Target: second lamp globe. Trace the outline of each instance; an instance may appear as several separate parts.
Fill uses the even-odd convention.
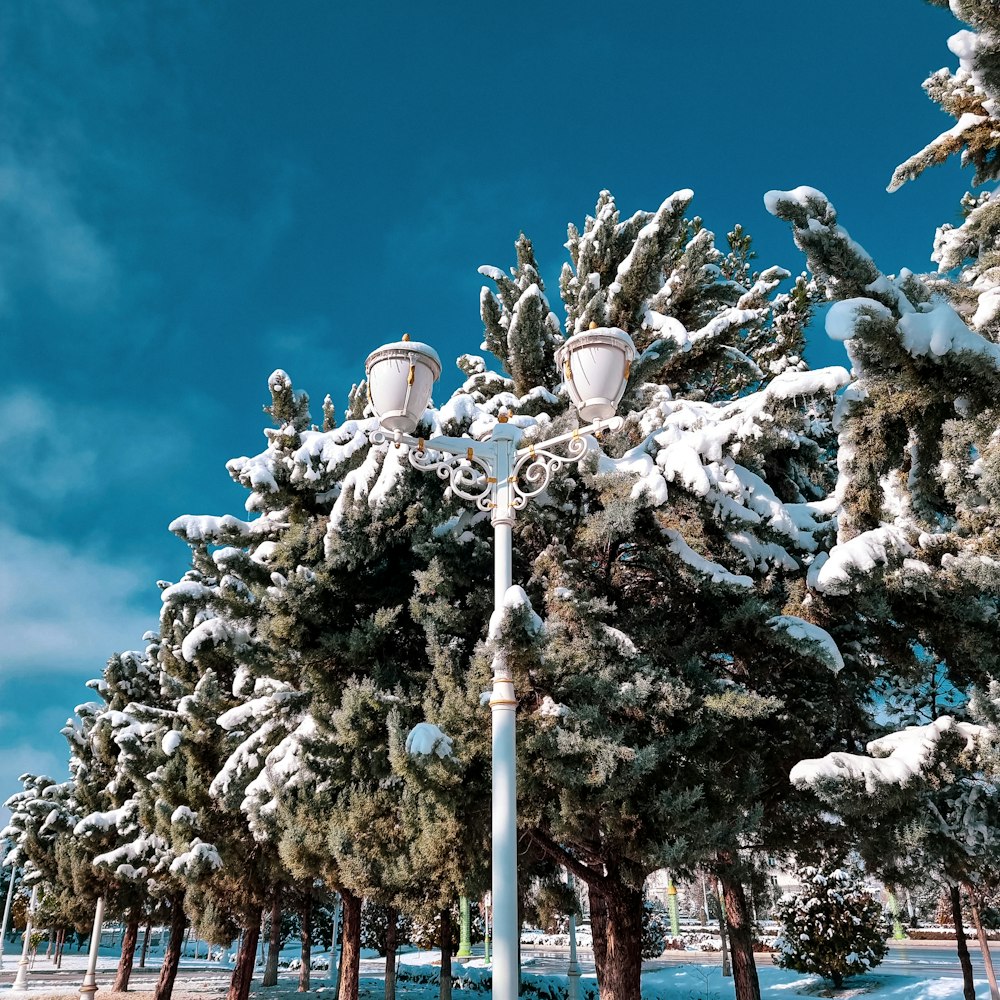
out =
[[[557,352],[556,360],[562,371],[565,388],[584,421],[604,420],[613,416],[624,393],[636,351],[631,339],[624,331],[611,327],[595,328],[571,336]],[[441,375],[441,362],[436,352],[427,344],[411,341],[406,334],[401,341],[380,347],[371,353],[365,362],[371,403],[383,429],[390,432],[412,433],[427,409],[433,385]]]

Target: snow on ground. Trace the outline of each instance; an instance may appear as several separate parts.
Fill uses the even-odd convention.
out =
[[[793,1000],[798,997],[870,997],[900,1000],[962,1000],[962,980],[958,978],[920,978],[875,972],[849,980],[842,991],[834,991],[817,976],[799,974],[759,963],[762,1000]],[[720,965],[674,964],[645,970],[642,980],[643,1000],[729,1000],[734,997],[733,979],[722,977]],[[440,953],[424,951],[400,955],[397,997],[401,1000],[437,1000]],[[221,964],[184,958],[174,992],[174,1000],[205,1000],[225,995],[231,969]],[[34,1000],[77,996],[87,955],[74,953],[64,956],[63,970],[80,971],[80,977],[52,972],[43,956],[37,957],[28,992]],[[98,961],[99,998],[122,1000],[151,1000],[156,969],[135,970],[129,994],[113,994],[109,988],[117,957],[112,954],[103,954]],[[565,997],[566,975],[535,975],[526,963],[522,995],[529,1000]],[[466,967],[454,962],[455,1000],[485,998],[490,994],[474,988],[488,974],[479,958]],[[259,986],[259,968],[252,992],[253,1000],[302,1000],[297,991],[298,973],[282,970],[277,987],[264,989]],[[384,959],[366,959],[362,964],[360,1000],[382,1000],[384,985],[379,975]],[[324,969],[313,972],[310,992],[329,1000],[335,990]],[[0,992],[8,993],[19,956],[5,955]],[[581,977],[581,1000],[596,998],[596,979],[592,974]],[[988,985],[984,982],[977,984],[977,1000],[989,1000]]]

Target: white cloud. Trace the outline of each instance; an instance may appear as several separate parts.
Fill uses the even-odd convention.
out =
[[[157,592],[142,569],[116,565],[84,551],[76,551],[67,542],[32,538],[4,524],[0,528],[0,558],[5,569],[0,577],[0,673],[9,676],[38,671],[80,674],[82,679],[100,674],[108,657],[117,650],[142,648],[142,633],[156,627]],[[149,611],[140,610],[144,602]]]
[[[9,490],[16,490],[27,496],[48,502],[88,491],[96,485],[96,469],[97,451],[81,433],[77,421],[61,427],[56,418],[57,408],[38,393],[26,388],[16,389],[0,401],[0,452],[4,457],[6,483]]]
[[[8,148],[0,164],[0,216],[5,234],[0,250],[7,289],[0,289],[0,307],[12,300],[11,286],[29,281],[38,284],[50,298],[71,310],[89,310],[100,304],[105,306],[115,297],[118,284],[118,266],[112,250],[93,225],[85,219],[79,206],[80,196],[59,178],[55,171],[42,163],[27,164],[16,161]]]

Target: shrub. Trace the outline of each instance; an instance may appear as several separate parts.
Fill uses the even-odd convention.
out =
[[[779,904],[778,915],[782,930],[776,941],[779,953],[775,960],[779,966],[802,972],[818,973],[839,988],[846,977],[863,973],[881,962],[887,951],[885,940],[887,929],[881,906],[848,872],[838,869],[828,874],[811,867],[803,870],[799,879],[808,888],[803,894],[784,898]]]

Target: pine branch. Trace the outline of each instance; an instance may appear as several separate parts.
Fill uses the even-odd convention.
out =
[[[529,840],[544,853],[575,876],[586,882],[588,886],[602,892],[607,890],[609,880],[606,875],[585,864],[556,843],[547,835],[537,828],[532,828],[525,832]]]

